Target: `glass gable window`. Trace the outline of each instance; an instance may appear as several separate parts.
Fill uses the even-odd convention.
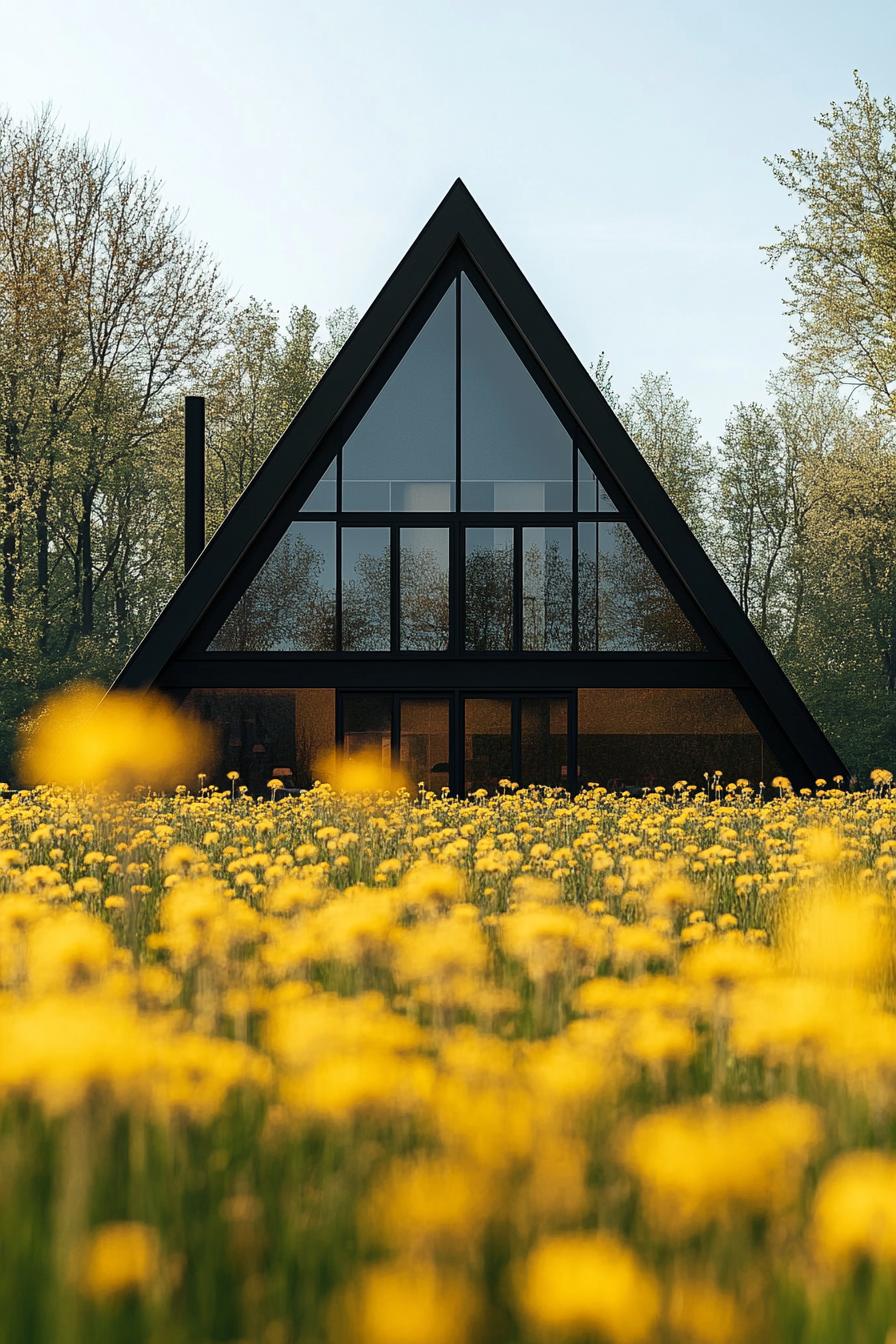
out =
[[[336,527],[334,522],[297,521],[292,523],[211,641],[208,650],[216,652],[319,652],[335,649]]]
[[[456,467],[456,290],[452,284],[346,443],[343,448],[342,508],[346,511],[381,512],[432,512],[453,510]]]
[[[390,607],[391,569],[390,531],[387,526],[375,527],[345,527],[341,529],[342,550],[342,648],[349,651],[389,651],[391,639]]]
[[[483,528],[466,528],[465,581],[465,642],[467,650],[492,652],[512,650],[514,638],[513,621],[514,562],[513,529],[509,527]]]
[[[573,592],[572,587],[572,529],[568,527],[524,527],[522,531],[522,627],[523,649],[529,651],[567,651],[572,649]]]
[[[403,528],[400,532],[400,643],[402,650],[421,651],[442,651],[448,649],[450,617],[449,566],[449,530],[445,528]]]
[[[474,512],[543,511],[569,511],[572,506],[572,440],[466,275],[461,275],[461,447],[462,469],[461,509]]]
[[[701,649],[700,641],[626,524],[587,460],[467,273],[454,277],[354,428],[313,487],[268,559],[207,647],[212,652],[305,653],[475,653],[674,652]],[[565,525],[544,526],[550,513],[568,515]]]

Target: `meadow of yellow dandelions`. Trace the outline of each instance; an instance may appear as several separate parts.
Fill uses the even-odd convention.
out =
[[[514,789],[468,801],[411,793],[339,792],[331,784],[279,800],[249,798],[236,783],[131,798],[45,786],[0,794],[0,1327],[4,1341],[310,1344],[535,1344],[589,1340],[615,1344],[891,1341],[896,1323],[896,1038],[893,937],[896,884],[896,802],[883,775],[872,791],[723,788],[624,796]]]

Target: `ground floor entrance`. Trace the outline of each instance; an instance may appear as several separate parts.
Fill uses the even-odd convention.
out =
[[[571,731],[575,719],[572,692],[543,695],[451,692],[437,695],[347,691],[337,693],[336,736],[347,755],[374,750],[398,764],[413,783],[438,792],[446,786],[453,792],[495,791],[501,780],[566,786],[573,775],[571,771],[574,737]]]
[[[219,749],[208,777],[220,782],[233,772],[253,795],[263,791],[274,777],[288,787],[305,788],[318,778],[318,763],[337,747],[349,755],[367,750],[401,767],[413,786],[456,794],[498,789],[501,780],[574,789],[592,783],[614,790],[638,790],[685,780],[701,789],[717,780],[769,781],[782,770],[732,688],[584,687],[541,691],[437,687],[428,692],[374,687],[362,690],[353,686],[191,689],[184,698],[185,708],[211,723]]]

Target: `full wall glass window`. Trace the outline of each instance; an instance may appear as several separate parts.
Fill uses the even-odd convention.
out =
[[[573,588],[572,583],[572,529],[568,527],[523,527],[522,532],[522,623],[523,649],[529,651],[569,651],[572,647]]]
[[[391,585],[390,530],[387,526],[342,528],[342,648],[347,651],[388,651],[390,647],[390,589]]]
[[[400,643],[402,651],[443,651],[448,648],[450,616],[449,564],[449,528],[403,528],[400,532]]]
[[[461,440],[462,472],[461,509],[474,512],[543,511],[569,511],[572,507],[572,440],[467,276],[461,275]]]
[[[467,650],[491,652],[512,650],[514,641],[513,619],[514,569],[513,529],[509,527],[481,528],[466,528],[465,565],[465,645]]]
[[[453,510],[456,472],[456,290],[453,282],[343,447],[342,508],[347,511],[378,512],[436,512]]]
[[[336,522],[295,521],[291,524],[210,643],[209,650],[216,652],[319,652],[335,649],[336,575]]]

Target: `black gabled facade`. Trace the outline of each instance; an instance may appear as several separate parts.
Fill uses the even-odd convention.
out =
[[[713,773],[756,780],[782,772],[799,784],[847,771],[463,184],[456,182],[123,670],[116,685],[162,687],[220,726],[222,770],[237,768],[254,789],[275,773],[288,783],[307,784],[317,752],[334,744],[392,755],[430,788],[493,788],[501,778],[569,786],[594,781],[613,787],[638,787]],[[194,499],[202,471],[188,472]]]

